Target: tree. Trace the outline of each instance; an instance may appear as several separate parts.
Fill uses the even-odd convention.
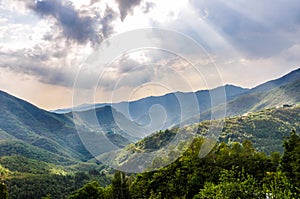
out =
[[[99,182],[94,181],[85,185],[85,186],[74,192],[69,196],[69,199],[80,199],[84,198],[91,199],[100,199],[104,198],[104,189],[97,183]]]
[[[215,184],[211,182],[207,182],[204,187],[204,188],[200,190],[199,194],[194,197],[194,199],[204,199],[208,198],[215,199],[220,199],[241,198],[246,199],[259,198],[262,196],[262,192],[256,187],[257,183],[255,179],[251,176],[247,175],[243,172],[237,172],[233,170],[227,171],[229,170],[223,170],[220,175],[219,184]]]
[[[46,196],[42,197],[42,199],[51,199],[51,197],[52,199],[51,194],[47,194]]]
[[[276,198],[284,199],[299,198],[299,194],[297,198],[297,194],[293,192],[293,186],[289,181],[286,176],[282,174],[282,172],[271,173],[271,180],[269,180],[269,182],[263,184],[263,188],[265,195],[269,197],[269,198],[273,198],[278,199]]]
[[[281,157],[280,153],[276,151],[277,152],[272,152],[270,155],[271,162],[272,166],[271,170],[274,171],[276,171],[280,163]]]
[[[113,198],[120,199],[129,199],[130,197],[129,191],[129,187],[127,178],[123,172],[119,171],[116,170],[114,176],[113,180],[112,181],[112,192]]]
[[[8,193],[6,185],[4,183],[0,183],[0,198],[3,199],[7,199],[8,197]]]
[[[284,148],[285,150],[282,158],[280,164],[280,168],[282,172],[286,175],[289,180],[295,187],[295,191],[300,194],[300,136],[296,134],[297,133],[293,130],[290,134],[289,139],[284,142]]]

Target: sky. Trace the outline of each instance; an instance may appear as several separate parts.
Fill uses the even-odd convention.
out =
[[[43,109],[50,110],[74,106],[84,103],[105,102],[113,102],[125,100],[133,100],[152,95],[161,95],[168,92],[181,91],[185,92],[211,88],[227,84],[250,88],[269,80],[277,78],[300,67],[300,5],[298,0],[251,0],[179,0],[175,1],[171,0],[70,0],[0,0],[0,89],[25,100]],[[74,104],[74,94],[77,100]]]

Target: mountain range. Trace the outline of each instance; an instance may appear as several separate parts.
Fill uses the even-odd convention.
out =
[[[183,147],[180,143],[181,137],[178,137],[178,132],[195,132],[201,136],[206,136],[211,122],[227,116],[218,141],[229,143],[251,140],[258,151],[262,151],[268,154],[275,151],[283,152],[282,143],[292,130],[300,131],[300,94],[300,68],[278,79],[267,82],[251,89],[246,89],[232,85],[227,85],[210,90],[199,91],[192,93],[175,92],[161,96],[149,97],[131,102],[124,102],[113,104],[102,104],[90,105],[85,105],[72,109],[67,109],[54,112],[45,111],[25,101],[1,91],[0,92],[0,176],[11,188],[9,192],[11,198],[26,198],[34,196],[40,198],[48,193],[52,193],[53,198],[66,198],[69,193],[79,188],[91,180],[96,179],[104,186],[110,183],[109,177],[111,170],[102,164],[101,160],[112,160],[121,166],[130,166],[131,162],[124,159],[124,153],[115,153],[102,159],[95,159],[98,149],[108,149],[112,144],[117,148],[124,148],[125,154],[133,160],[138,160],[141,153],[158,151],[168,144],[177,136],[177,142],[173,142],[169,147]],[[91,140],[87,143],[84,134],[91,134]],[[178,151],[174,150],[172,153],[176,159]],[[108,142],[98,142],[102,139],[110,140]],[[42,187],[43,191],[36,192]],[[212,101],[211,96],[215,97]]]
[[[227,85],[210,90],[198,91],[194,93],[189,93],[177,92],[155,97],[151,96],[146,98],[131,102],[123,102],[111,105],[105,104],[96,104],[96,109],[91,109],[92,104],[73,108],[76,111],[72,114],[68,108],[63,111],[50,112],[43,110],[23,100],[19,99],[4,92],[0,91],[0,152],[1,156],[8,156],[16,154],[29,158],[41,160],[49,163],[53,163],[63,165],[69,165],[84,161],[91,159],[93,155],[86,149],[78,132],[81,128],[84,132],[103,133],[116,146],[121,148],[133,142],[136,142],[158,131],[174,127],[184,120],[185,124],[189,124],[211,119],[212,115],[216,116],[226,108],[226,117],[245,114],[249,112],[257,111],[272,107],[281,106],[285,104],[296,104],[300,102],[300,69],[298,69],[278,79],[267,82],[252,89],[246,89],[231,85]],[[162,113],[160,107],[163,107],[165,116],[165,123],[159,123],[162,118],[157,118],[153,117]],[[74,114],[84,121],[78,127],[74,123]],[[182,103],[179,99],[192,99],[197,100],[192,102],[186,101]],[[157,112],[153,111],[147,112],[152,106],[157,106]],[[195,111],[194,105],[195,101],[199,106],[201,110]],[[95,114],[97,121],[87,119],[93,114]],[[226,95],[225,99],[218,99],[219,95],[223,95],[225,90]],[[217,97],[212,106],[211,99],[211,95]],[[148,124],[154,122],[158,122],[152,126]],[[101,125],[101,132],[97,129]],[[200,113],[200,119],[196,116]],[[129,107],[129,111],[124,109]]]
[[[55,113],[62,114],[69,113],[73,110],[77,113],[95,109],[97,110],[102,107],[109,106],[126,117],[133,123],[132,128],[127,129],[128,124],[123,126],[123,130],[130,134],[136,129],[139,129],[133,134],[138,138],[142,138],[154,132],[172,127],[177,125],[181,126],[184,124],[196,123],[205,120],[222,118],[226,116],[231,116],[259,110],[270,107],[281,106],[284,104],[293,104],[299,102],[299,90],[300,68],[287,74],[280,78],[263,83],[251,89],[247,89],[232,85],[226,85],[210,90],[203,90],[195,92],[177,92],[171,93],[161,96],[151,96],[135,101],[129,102],[111,103],[84,105],[77,107],[66,109],[56,110]],[[140,136],[138,132],[142,133]]]

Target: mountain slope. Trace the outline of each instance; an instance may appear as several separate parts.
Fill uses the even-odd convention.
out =
[[[210,90],[204,90],[195,92],[189,92],[185,93],[181,92],[170,93],[162,96],[151,96],[136,101],[128,102],[123,102],[110,104],[110,106],[118,112],[126,117],[120,120],[128,124],[122,126],[126,128],[127,133],[128,132],[132,131],[137,137],[143,137],[160,130],[169,128],[179,124],[189,118],[193,115],[198,115],[203,112],[210,109],[212,105],[211,99],[213,98],[214,106],[224,103],[224,102],[242,94],[248,91],[247,89],[231,85],[226,85]],[[84,105],[74,108],[73,111],[80,112],[86,112],[93,111],[95,107],[97,112],[99,107],[107,106],[107,104],[97,104],[93,105]],[[57,112],[71,111],[71,109],[66,109],[64,110],[60,110]],[[128,128],[125,126],[133,126]],[[139,133],[143,135],[139,136]],[[114,113],[115,118],[117,117]]]
[[[218,115],[217,113],[224,110],[224,106],[226,106],[226,115],[231,116],[244,114],[250,112],[261,110],[265,108],[269,108],[278,106],[282,106],[285,104],[295,104],[300,103],[300,79],[295,81],[276,88],[264,93],[259,92],[257,93],[253,93],[245,94],[232,100],[225,104],[215,107],[210,111],[207,112],[202,115],[202,120],[207,120],[211,118],[211,112],[214,112],[214,115]]]
[[[295,81],[300,79],[300,68],[299,68],[277,79],[272,80],[257,86],[253,88],[249,91],[250,93],[263,92],[269,91],[273,89]]]
[[[0,107],[1,105],[0,113],[2,117],[0,117],[0,127],[2,131],[2,137],[4,134],[9,135],[10,138],[19,140],[24,142],[60,155],[68,157],[68,158],[83,159],[89,154],[83,146],[80,139],[77,134],[76,130],[71,118],[64,115],[53,114],[38,108],[29,103],[3,92],[0,92]]]
[[[245,140],[251,140],[255,148],[259,151],[269,154],[275,151],[283,152],[282,142],[289,134],[293,130],[300,131],[300,105],[292,107],[286,107],[267,109],[257,112],[250,113],[246,116],[239,116],[226,118],[225,122],[220,131],[211,136],[209,133],[213,121],[204,121],[196,124],[188,125],[178,128],[173,128],[169,130],[161,131],[153,134],[134,144],[129,145],[120,151],[114,151],[98,155],[97,159],[124,171],[131,173],[137,171],[136,165],[140,165],[138,169],[144,169],[143,171],[160,168],[180,157],[196,137],[207,137],[207,141],[213,137],[230,145],[237,141],[241,143]],[[211,148],[203,148],[201,152],[204,153],[209,152]],[[206,142],[211,147],[213,142]]]
[[[36,159],[40,160],[41,158],[46,157],[50,163],[56,162],[66,164],[89,160],[92,157],[83,144],[79,136],[75,125],[73,121],[73,114],[58,114],[45,111],[34,106],[29,103],[8,94],[4,92],[0,91],[0,140],[1,142],[0,147],[1,155],[21,155],[25,157]],[[132,142],[127,139],[130,138],[134,139],[120,130],[114,120],[114,116],[123,121],[127,121],[126,125],[130,123],[123,115],[108,107],[98,108],[96,112],[98,120],[104,128],[105,132],[110,140],[119,147],[123,147]],[[79,129],[84,128],[84,131],[89,132],[89,128],[79,127]],[[32,157],[30,155],[31,151],[37,154]],[[42,160],[47,162],[45,158]]]
[[[124,114],[123,107],[125,106],[129,107],[133,110],[143,107],[143,106],[150,107],[154,104],[168,105],[168,101],[171,105],[176,103],[177,100],[175,99],[177,95],[181,95],[182,97],[189,98],[190,95],[195,95],[199,102],[202,101],[202,103],[199,103],[201,107],[206,108],[210,106],[205,104],[210,98],[210,92],[214,93],[218,93],[224,90],[226,94],[227,99],[231,99],[250,90],[244,88],[232,85],[224,85],[226,86],[221,86],[214,89],[208,90],[202,90],[194,92],[178,92],[170,93],[160,96],[151,96],[134,101],[129,102],[111,103],[85,104],[72,108],[59,109],[51,111],[52,112],[60,114],[69,113],[73,111],[84,111],[91,110],[95,108],[100,108],[106,106],[110,106],[114,107],[119,110]],[[138,114],[133,111],[133,115]]]
[[[211,90],[199,91],[195,93],[186,93],[178,92],[156,97],[150,97],[132,102],[124,102],[108,106],[101,107],[94,110],[79,111],[77,112],[86,123],[78,128],[88,132],[91,130],[95,132],[99,131],[99,123],[104,132],[114,145],[122,147],[145,137],[156,131],[178,125],[182,121],[189,121],[185,124],[195,123],[196,120],[187,120],[195,115],[199,114],[199,110],[195,109],[194,103],[198,103],[201,115],[200,120],[207,120],[211,119],[210,107],[214,113],[222,112],[225,107],[223,96],[225,89],[227,104],[226,102],[227,116],[238,115],[270,107],[281,106],[284,104],[292,104],[300,102],[299,96],[300,86],[300,80],[291,81],[299,76],[299,69],[277,80],[272,81],[281,86],[274,88],[267,92],[251,92],[245,89],[231,85],[228,85]],[[58,114],[45,111],[34,106],[27,102],[0,91],[0,130],[0,136],[1,140],[9,140],[12,146],[16,146],[15,142],[24,142],[24,147],[31,151],[32,146],[36,151],[45,150],[52,155],[54,154],[67,161],[85,161],[92,157],[83,144],[79,136],[73,120],[73,113],[62,114]],[[214,107],[212,107],[211,100],[211,96],[216,96]],[[96,113],[96,120],[89,120],[89,116]],[[52,157],[53,160],[59,157]],[[270,85],[268,81],[265,85]],[[195,99],[191,101],[185,99]]]
[[[178,92],[171,93],[161,96],[151,96],[136,101],[128,102],[114,103],[109,105],[122,114],[136,126],[141,126],[144,135],[149,135],[153,132],[166,129],[175,126],[179,126],[183,122],[186,124],[198,122],[204,119],[212,119],[211,114],[215,118],[224,117],[224,111],[227,110],[227,116],[243,114],[247,112],[260,110],[267,107],[278,106],[282,106],[283,103],[294,103],[299,101],[297,98],[297,90],[296,85],[293,92],[288,86],[284,87],[284,86],[300,79],[300,68],[287,74],[282,77],[262,84],[252,89],[246,89],[232,85],[226,85],[210,90],[205,90],[194,92],[186,92],[188,93]],[[74,108],[74,110],[81,111],[91,110],[100,107],[107,106],[107,104],[96,104],[94,105],[84,105]],[[288,96],[293,96],[293,99],[286,97]],[[65,109],[64,111],[71,111],[71,109]],[[147,130],[143,128],[147,126]]]
[[[218,139],[227,143],[238,142],[242,143],[245,140],[251,140],[256,148],[257,150],[269,153],[275,151],[283,152],[283,147],[282,145],[283,141],[289,134],[293,130],[300,131],[300,104],[289,107],[269,108],[256,112],[249,113],[243,116],[226,117],[222,132]],[[162,147],[167,145],[176,135],[178,131],[187,131],[185,132],[193,131],[202,136],[206,136],[210,125],[211,125],[210,121],[204,121],[197,124],[188,125],[180,129],[176,128],[156,133],[145,138],[135,145],[140,151],[151,151],[154,149],[159,149]]]

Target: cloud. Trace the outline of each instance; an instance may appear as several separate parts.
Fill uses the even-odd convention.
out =
[[[102,33],[104,38],[108,38],[113,32],[113,26],[111,24],[115,19],[117,15],[116,14],[111,8],[107,7],[104,13],[104,17],[101,20],[102,28],[101,26],[101,31]]]
[[[145,2],[143,6],[142,7],[144,15],[145,14],[150,12],[152,8],[153,9],[155,6],[154,2]]]
[[[85,3],[81,4],[74,0],[74,5],[67,0],[1,0],[5,3],[0,4],[0,10],[3,15],[0,18],[0,71],[7,71],[20,77],[32,77],[37,83],[70,90],[73,86],[78,68],[84,57],[94,50],[93,42],[97,46],[103,39],[111,36],[114,32],[128,30],[149,25],[178,31],[194,39],[209,53],[220,69],[224,82],[250,87],[283,74],[299,66],[300,60],[298,55],[300,50],[299,40],[300,30],[300,5],[297,0],[277,1],[266,0],[262,1],[255,0],[251,1],[241,0],[237,1],[213,0],[190,0],[190,4],[167,1],[156,2],[151,0],[126,0],[106,1],[92,0],[91,4]],[[171,84],[179,90],[186,91],[186,87],[181,86],[181,80],[177,76],[186,77],[193,89],[202,89],[205,84],[201,83],[202,79],[187,63],[172,54],[161,52],[152,52],[145,51],[146,63],[141,56],[134,55],[117,60],[111,68],[104,74],[100,87],[107,96],[112,89],[135,88],[150,81],[158,81]],[[205,53],[194,53],[193,48],[173,37],[168,34],[160,44],[167,49],[181,49],[181,53],[194,60],[197,66],[210,66],[211,61]],[[81,88],[88,89],[100,78],[99,71],[104,68],[100,65],[94,70],[83,71]],[[130,45],[135,41],[135,37],[124,42]],[[209,86],[219,86],[218,82],[212,80],[215,84]],[[177,72],[178,76],[173,75],[172,71]],[[126,16],[133,15],[125,20]],[[13,77],[10,84],[14,82]]]
[[[142,0],[116,0],[116,1],[118,5],[120,16],[121,20],[124,21],[124,20],[128,14],[132,14],[133,9],[137,6],[138,6],[144,1]],[[143,6],[142,4],[142,8],[144,13],[148,13],[151,9],[152,8],[153,8],[155,4],[152,2],[145,2]],[[90,3],[90,5],[92,5],[98,2],[100,2],[100,0],[91,0]]]
[[[4,68],[17,74],[28,75],[36,78],[40,82],[52,85],[57,85],[67,87],[72,87],[78,66],[78,65],[72,63],[78,62],[75,57],[70,59],[72,60],[68,60],[70,55],[73,56],[75,49],[70,48],[67,46],[63,47],[58,44],[60,43],[53,43],[43,42],[42,44],[38,44],[30,48],[14,49],[0,48],[0,68]]]
[[[102,17],[97,11],[90,16],[86,12],[81,12],[73,7],[71,3],[64,3],[64,1],[56,0],[40,0],[35,2],[31,1],[27,1],[27,7],[29,8],[39,15],[44,18],[52,18],[56,20],[56,24],[60,27],[62,31],[62,35],[66,38],[80,43],[86,43],[89,41],[93,43],[100,43],[103,39],[108,37],[113,31],[112,23],[117,15],[113,10],[107,7]]]
[[[192,5],[196,9],[200,17],[205,11],[206,15],[204,20],[210,25],[234,46],[238,50],[244,52],[248,57],[257,58],[265,58],[278,55],[284,50],[292,46],[295,42],[299,40],[300,28],[300,16],[299,12],[300,6],[299,1],[295,0],[279,1],[274,1],[270,0],[262,1],[256,0],[252,1],[242,0],[237,2],[218,0],[203,1],[191,0]]]
[[[135,7],[139,5],[143,1],[141,0],[116,0],[119,6],[118,5],[120,12],[122,22],[128,14],[131,13],[134,8]]]
[[[118,16],[116,12],[107,6],[104,10],[99,10],[102,8],[90,7],[82,7],[78,11],[69,3],[64,3],[64,1],[51,0],[36,1],[28,0],[25,2],[19,3],[13,2],[20,7],[27,5],[27,15],[22,14],[23,18],[35,18],[36,22],[29,24],[23,24],[15,21],[14,17],[9,15],[9,20],[3,21],[5,27],[4,32],[5,34],[3,38],[0,37],[0,68],[5,69],[21,75],[34,77],[37,81],[51,85],[61,86],[69,88],[73,86],[77,71],[83,59],[92,49],[91,47],[98,45],[104,38],[108,38],[114,31],[112,23]],[[85,74],[89,79],[98,79],[94,74]],[[37,14],[45,20],[41,20],[36,15]],[[15,15],[20,13],[14,11]],[[35,39],[34,43],[31,38]],[[22,28],[15,29],[20,26]],[[38,37],[34,35],[38,33]],[[35,12],[29,12],[30,10]]]

